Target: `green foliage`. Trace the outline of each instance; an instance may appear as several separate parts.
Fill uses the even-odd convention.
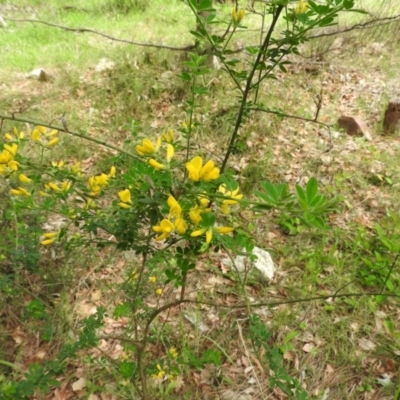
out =
[[[298,233],[303,227],[327,230],[328,226],[323,218],[335,209],[337,201],[335,198],[328,200],[325,195],[318,194],[318,184],[315,178],[311,178],[308,182],[305,189],[296,184],[296,194],[290,193],[288,184],[273,184],[269,182],[261,182],[260,185],[263,190],[254,193],[264,202],[253,207],[257,210],[270,209],[278,209],[281,213],[278,222],[292,234]]]
[[[259,316],[253,313],[250,317],[249,337],[253,342],[256,349],[260,349],[262,347],[264,350],[264,358],[260,359],[260,361],[264,367],[265,361],[270,371],[269,374],[269,381],[272,389],[278,387],[283,390],[290,400],[304,400],[308,399],[308,395],[301,386],[298,380],[290,376],[286,371],[283,365],[281,352],[278,347],[274,346],[270,347],[269,344],[271,337],[271,333],[267,331],[265,324],[261,321]]]

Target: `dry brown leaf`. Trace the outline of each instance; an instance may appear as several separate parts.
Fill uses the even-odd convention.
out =
[[[376,346],[371,340],[364,338],[362,338],[358,340],[358,345],[359,343],[360,348],[366,351],[370,351],[375,349],[376,347]]]
[[[306,343],[302,348],[303,351],[307,353],[311,352],[315,347],[313,343]]]
[[[86,387],[86,379],[82,377],[83,378],[80,378],[71,385],[73,391],[76,392],[81,390]]]

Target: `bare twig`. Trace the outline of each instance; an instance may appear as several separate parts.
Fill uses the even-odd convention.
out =
[[[116,146],[110,144],[101,140],[88,136],[84,134],[70,131],[67,126],[63,116],[61,118],[64,126],[58,126],[51,124],[44,123],[40,121],[37,121],[25,118],[15,117],[15,113],[12,113],[12,115],[4,115],[0,114],[0,119],[1,121],[5,120],[9,120],[31,124],[35,126],[42,126],[46,127],[50,129],[57,130],[61,132],[64,132],[70,135],[78,137],[95,143],[106,147],[114,150],[122,154],[124,154],[139,161],[143,161],[142,159]]]
[[[395,21],[400,20],[400,15],[395,15],[397,16],[390,17],[378,18],[367,21],[363,23],[359,23],[343,29],[329,32],[324,32],[314,35],[306,37],[308,39],[314,39],[322,37],[332,36],[348,32],[353,30],[373,28],[373,27],[382,26],[389,24]]]
[[[73,28],[61,25],[51,23],[44,21],[32,19],[19,19],[3,18],[6,20],[16,22],[23,22],[38,23],[62,29],[68,31],[80,33],[84,33],[86,32],[96,34],[114,41],[126,43],[139,46],[166,49],[176,51],[187,51],[191,50],[196,47],[194,44],[181,47],[176,47],[172,46],[155,44],[138,42],[125,39],[117,38],[93,29],[85,28]]]

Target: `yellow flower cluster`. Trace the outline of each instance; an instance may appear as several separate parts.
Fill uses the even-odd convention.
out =
[[[182,216],[182,208],[173,196],[171,194],[167,201],[170,211],[168,218],[163,219],[158,226],[153,226],[153,231],[159,234],[156,238],[157,242],[165,239],[175,230],[181,235],[185,234],[188,227],[186,222]],[[171,218],[173,221],[172,223]]]
[[[13,132],[12,134],[8,133],[5,133],[4,138],[5,139],[8,141],[19,141],[20,139],[24,139],[25,135],[25,133],[21,131],[21,132],[18,131],[16,127],[13,128]]]
[[[167,165],[161,163],[154,158],[150,158],[148,162],[152,167],[158,170],[167,169],[173,157],[175,152],[173,144],[174,140],[174,134],[173,130],[169,130],[167,133],[163,133],[161,137],[158,138],[155,145],[147,138],[143,139],[142,144],[136,145],[136,151],[139,156],[144,157],[150,157],[156,155],[159,151],[163,140],[167,143],[166,148],[166,159]]]
[[[9,144],[5,144],[3,145],[3,149],[0,153],[0,174],[3,175],[9,174],[17,170],[18,170],[18,166],[19,164],[14,158],[16,154],[18,149],[18,144],[14,143],[10,145]]]
[[[92,197],[97,197],[101,192],[108,184],[110,178],[115,177],[116,173],[116,167],[112,166],[109,174],[105,174],[103,173],[99,175],[93,176],[88,178],[88,188],[90,191],[89,195]]]
[[[170,211],[168,218],[164,218],[159,225],[153,226],[153,231],[159,234],[154,240],[160,241],[167,238],[175,231],[182,235],[186,233],[188,226],[182,215],[182,208],[173,196],[169,196],[167,203],[169,205]],[[189,214],[189,218],[195,227],[200,223],[202,219],[201,214],[212,210],[206,206],[209,204],[209,199],[201,195],[198,199],[198,204],[190,209]],[[226,234],[232,232],[235,228],[227,227],[217,227],[211,226],[195,230],[189,235],[192,237],[197,237],[205,234],[207,245],[211,242],[214,232],[221,234]],[[238,202],[234,200],[225,200],[228,201]]]
[[[31,137],[34,141],[43,145],[44,146],[51,147],[55,145],[59,142],[59,137],[57,137],[58,131],[56,130],[50,130],[42,126],[37,126],[31,133]]]
[[[201,181],[201,180],[205,181],[209,181],[213,180],[218,179],[220,170],[214,166],[214,162],[210,159],[203,167],[203,162],[202,157],[196,155],[190,162],[186,163],[186,168],[188,172],[189,179],[195,182]]]
[[[243,194],[239,194],[239,188],[236,189],[232,191],[227,190],[225,185],[220,185],[219,188],[219,192],[223,194],[227,198],[222,201],[222,204],[221,209],[223,213],[223,214],[228,215],[230,211],[229,206],[237,204],[239,202],[236,200],[239,200],[243,198]]]
[[[166,372],[167,371],[163,370],[159,363],[158,365],[157,363],[157,372],[153,374],[152,373],[152,378],[156,380],[157,379],[161,379],[165,376]]]

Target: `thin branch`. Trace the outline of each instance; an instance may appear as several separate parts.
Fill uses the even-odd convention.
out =
[[[251,107],[247,110],[262,112],[272,114],[274,114],[281,117],[286,118],[301,120],[303,121],[316,123],[320,125],[324,126],[329,129],[331,129],[331,125],[322,122],[315,119],[316,118],[312,119],[304,117],[293,115],[288,114],[277,111],[265,109],[258,107]],[[318,117],[318,115],[315,116]]]
[[[184,47],[177,47],[165,45],[161,45],[148,43],[137,42],[125,39],[120,39],[98,31],[93,29],[85,28],[73,28],[56,24],[51,23],[39,20],[31,19],[19,19],[3,18],[6,20],[16,22],[23,22],[38,23],[62,29],[68,31],[80,33],[84,33],[86,32],[96,34],[114,41],[126,43],[139,46],[166,49],[176,51],[186,51],[194,49],[197,46],[193,45],[188,45]]]
[[[392,17],[378,18],[361,23],[356,24],[344,29],[330,32],[325,32],[307,37],[307,39],[314,39],[322,37],[332,36],[348,32],[354,30],[361,29],[365,29],[372,28],[378,26],[383,26],[391,23],[397,20],[400,20],[400,14]]]
[[[142,159],[116,146],[110,144],[101,140],[79,133],[70,131],[65,122],[63,127],[50,124],[48,124],[41,122],[29,119],[17,117],[12,112],[12,116],[0,114],[0,120],[10,120],[25,123],[31,124],[35,126],[42,126],[46,127],[50,129],[57,130],[61,132],[64,132],[70,135],[78,137],[95,143],[106,147],[114,150],[122,154],[124,154],[139,161],[144,162]]]

